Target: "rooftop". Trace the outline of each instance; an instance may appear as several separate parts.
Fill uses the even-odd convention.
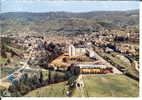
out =
[[[75,46],[73,47],[80,48],[87,48],[91,47],[91,43],[86,43],[85,41],[81,41],[77,43],[72,44]]]
[[[104,65],[77,65],[81,68],[106,68],[106,66]]]

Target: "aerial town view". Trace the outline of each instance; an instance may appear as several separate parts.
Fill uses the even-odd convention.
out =
[[[87,1],[50,1],[22,2],[14,0],[3,0],[2,5],[2,11],[0,14],[1,38],[0,45],[1,50],[0,61],[0,95],[3,97],[138,97],[139,95],[139,1]],[[108,4],[104,6],[104,2]]]

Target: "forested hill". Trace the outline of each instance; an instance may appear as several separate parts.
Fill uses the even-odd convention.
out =
[[[38,34],[42,33],[51,34],[80,34],[92,32],[97,31],[99,31],[105,28],[114,29],[124,29],[128,27],[133,27],[138,28],[139,22],[139,10],[133,10],[129,11],[97,11],[80,13],[62,12],[55,12],[41,13],[21,12],[17,12],[1,13],[0,18],[0,23],[2,27],[2,33],[7,34],[17,34],[26,33],[24,34],[30,33],[34,33]]]

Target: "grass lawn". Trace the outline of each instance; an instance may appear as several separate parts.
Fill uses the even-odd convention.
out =
[[[66,97],[66,92],[65,83],[63,82],[55,84],[54,84],[43,87],[32,91],[25,95],[27,98],[27,96],[30,97],[28,96],[33,97]]]
[[[127,77],[123,75],[85,75],[84,74],[83,79],[85,86],[83,89],[84,91],[85,97],[137,97],[139,94],[139,89],[138,82]],[[46,86],[30,92],[26,95],[24,96],[37,97],[66,97],[66,93],[65,95],[66,90],[65,83],[63,82],[55,84]],[[81,97],[80,91],[76,88],[75,88],[73,92],[72,97]]]
[[[88,97],[137,97],[139,93],[139,89],[138,82],[127,77],[123,75],[91,75],[93,76],[89,75],[84,75],[83,77],[85,86],[84,88],[85,96]],[[77,97],[80,96],[79,91],[76,89],[74,92],[73,96]]]

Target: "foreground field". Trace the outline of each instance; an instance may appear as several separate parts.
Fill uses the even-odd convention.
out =
[[[83,90],[84,90],[84,97],[137,97],[139,93],[139,91],[138,82],[127,77],[123,75],[85,75],[84,74],[83,79],[85,86]],[[66,93],[65,83],[63,82],[61,83],[60,83],[48,86],[43,87],[33,91],[27,94],[26,96],[31,96],[48,97],[66,97],[65,91]],[[81,97],[81,93],[78,89],[74,89],[72,96],[73,97]]]
[[[26,95],[24,96],[30,97],[28,96],[33,97],[66,97],[66,93],[65,95],[66,92],[65,83],[63,82],[55,84],[54,84],[40,88],[31,92],[30,92]]]
[[[84,75],[83,78],[85,86],[84,88],[85,96],[86,97],[134,97],[138,96],[138,94],[139,90],[138,92],[139,87],[138,86],[138,82],[129,78],[124,76],[125,75],[91,75],[93,76],[89,75]],[[80,96],[79,92],[80,91],[76,90],[75,89],[73,97],[74,96]]]

